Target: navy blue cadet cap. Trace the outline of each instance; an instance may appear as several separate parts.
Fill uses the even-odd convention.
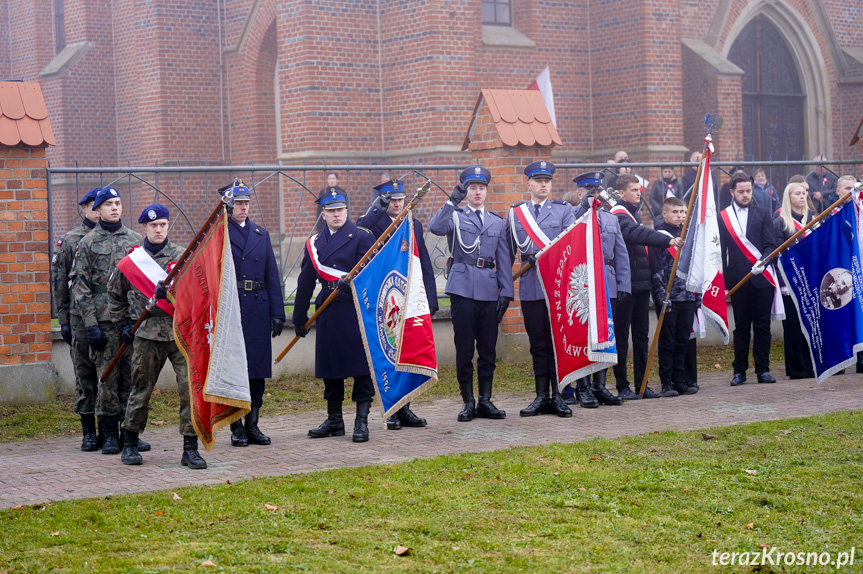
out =
[[[583,173],[575,177],[573,180],[579,187],[593,188],[602,186],[603,175],[602,172],[593,171],[589,172]]]
[[[529,179],[534,178],[544,178],[551,179],[556,170],[555,165],[549,161],[541,160],[530,163],[524,170],[524,173]]]
[[[481,183],[487,185],[490,183],[491,177],[491,172],[487,169],[480,166],[473,166],[466,169],[460,174],[459,179],[461,183],[465,188],[471,184],[469,183]]]
[[[144,208],[137,222],[142,224],[161,219],[169,219],[169,211],[167,207],[161,204],[153,204]]]
[[[347,202],[346,191],[339,187],[326,187],[317,201],[322,209],[339,209],[347,207]]]
[[[110,199],[119,198],[119,194],[116,189],[110,187],[100,189],[97,193],[92,206],[92,210],[96,211],[99,206],[104,202]]]
[[[78,201],[78,205],[83,205],[87,203],[95,200],[96,196],[101,189],[102,188],[94,188],[86,194]]]
[[[379,195],[388,194],[391,199],[402,199],[406,197],[404,186],[401,181],[391,180],[374,187]]]

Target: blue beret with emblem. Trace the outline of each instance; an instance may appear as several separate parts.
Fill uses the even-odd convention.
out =
[[[104,202],[110,199],[119,198],[119,194],[115,188],[111,187],[106,187],[98,191],[93,202],[92,209],[94,212]]]
[[[583,173],[575,177],[573,180],[579,187],[593,188],[602,186],[603,175],[602,172],[593,171],[589,172]]]
[[[144,208],[137,222],[143,224],[161,219],[169,219],[169,211],[167,207],[161,204],[153,204]]]
[[[339,209],[347,207],[347,195],[345,190],[339,187],[330,187],[324,188],[317,202],[321,207],[323,209]]]
[[[406,197],[404,186],[401,181],[391,180],[386,182],[374,187],[379,195],[389,194],[390,199],[402,199]]]
[[[524,170],[524,173],[529,179],[534,178],[544,178],[551,179],[556,170],[555,165],[551,162],[543,160],[530,163]]]
[[[490,183],[491,177],[491,172],[487,169],[477,165],[478,166],[472,166],[464,170],[459,177],[460,183],[465,187],[469,186],[472,183],[481,183],[487,185]]]
[[[78,201],[78,205],[83,205],[87,203],[95,200],[96,196],[101,189],[102,188],[94,188],[86,194]]]

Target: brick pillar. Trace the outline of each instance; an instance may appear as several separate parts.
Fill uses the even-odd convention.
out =
[[[45,148],[27,147],[0,146],[0,403],[31,402],[55,399],[55,374],[51,362],[51,319],[48,229],[48,210]]]

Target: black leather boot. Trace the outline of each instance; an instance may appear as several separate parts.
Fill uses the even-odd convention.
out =
[[[231,445],[235,447],[245,447],[249,445],[249,442],[245,432],[242,418],[241,418],[230,424],[231,434]]]
[[[369,439],[368,420],[368,416],[370,409],[371,401],[362,401],[357,403],[357,409],[353,434],[352,437],[353,442],[367,442]]]
[[[309,438],[322,438],[332,436],[345,436],[345,430],[342,412],[342,401],[336,401],[332,400],[327,403],[328,418],[318,427],[308,431]]]
[[[105,416],[102,420],[102,428],[104,435],[104,440],[102,448],[102,454],[116,454],[120,453],[118,422],[118,417],[114,416]]]
[[[143,461],[143,457],[139,454],[138,443],[138,434],[127,430],[123,430],[124,440],[124,445],[121,456],[121,460],[124,465],[141,465]]]
[[[491,402],[492,384],[492,380],[478,381],[479,393],[479,398],[476,409],[476,418],[503,419],[507,416],[505,411],[499,409]]]
[[[473,387],[472,383],[460,383],[459,386],[461,396],[463,400],[463,407],[458,415],[457,420],[461,422],[468,422],[473,420],[476,416],[476,409],[473,391]]]
[[[198,451],[198,440],[197,436],[185,436],[184,434],[183,439],[184,444],[183,449],[183,454],[181,460],[181,465],[186,466],[190,469],[207,469],[207,463],[201,456]]]
[[[140,452],[147,452],[151,450],[151,445],[144,441],[139,438],[137,442],[137,450]],[[125,448],[125,434],[122,430],[122,423],[124,419],[121,419],[118,424],[121,429],[119,436],[119,444],[121,451]]]
[[[520,411],[520,416],[525,417],[529,417],[536,416],[550,412],[550,400],[548,396],[549,382],[547,377],[543,377],[535,376],[535,385],[536,397],[528,406]]]
[[[591,390],[594,396],[601,405],[610,405],[615,406],[624,404],[621,398],[615,396],[607,390],[606,383],[606,379],[607,369],[593,373],[591,385]]]
[[[580,405],[584,408],[596,408],[600,405],[598,401],[591,391],[589,382],[590,378],[589,376],[578,379],[577,383],[580,399]]]
[[[568,418],[572,416],[572,412],[563,399],[559,390],[559,386],[556,377],[552,377],[550,380],[550,384],[552,397],[549,403],[549,414],[553,414],[562,418]]]
[[[80,415],[83,436],[82,439],[81,450],[87,452],[98,450],[95,415],[91,414],[87,415]]]
[[[252,406],[245,418],[245,433],[248,440],[249,444],[260,445],[270,445],[271,441],[270,438],[263,434],[257,426],[259,418],[259,407]]]
[[[388,417],[386,422],[387,430],[401,430],[402,426],[401,422],[395,413]]]
[[[419,417],[410,410],[410,402],[399,409],[396,414],[397,417],[400,422],[401,426],[413,428],[419,428],[427,426],[427,420]]]
[[[666,381],[661,381],[661,385],[660,396],[665,398],[670,397],[674,397],[679,396],[678,391],[674,389],[671,381],[664,380]]]

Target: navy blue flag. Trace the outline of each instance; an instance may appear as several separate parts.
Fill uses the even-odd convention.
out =
[[[802,330],[809,344],[816,376],[819,383],[831,375],[856,363],[856,353],[863,350],[863,275],[861,271],[860,250],[854,202],[849,202],[836,214],[826,220],[808,236],[779,256],[779,267],[797,308]]]

